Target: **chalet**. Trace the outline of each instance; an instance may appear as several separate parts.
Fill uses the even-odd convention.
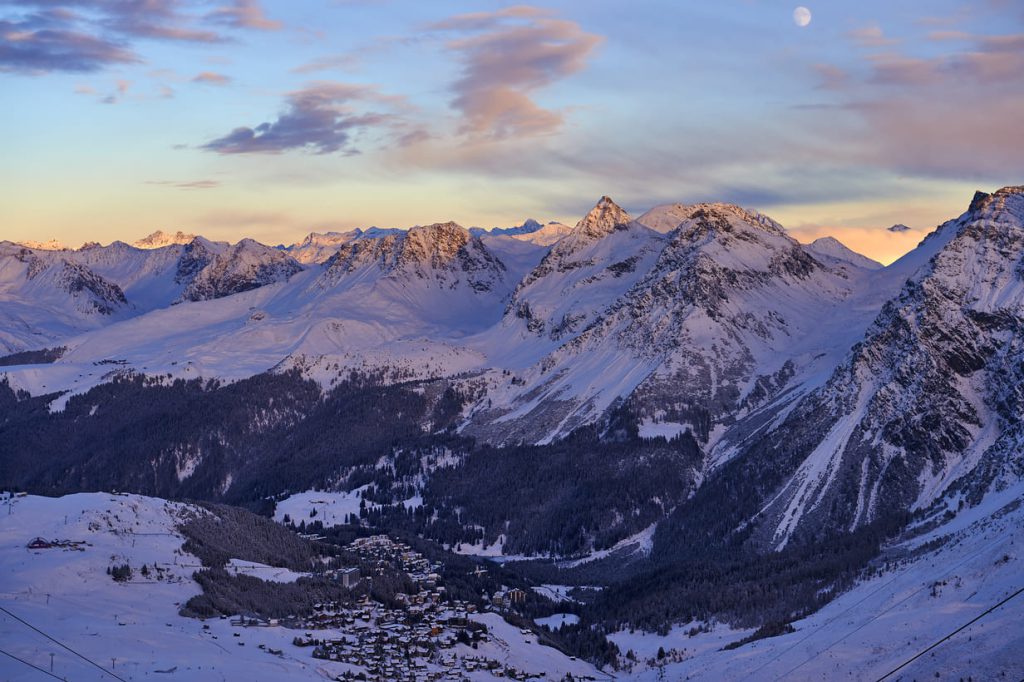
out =
[[[519,604],[524,603],[527,595],[525,591],[519,588],[513,588],[507,592],[507,598],[510,604]]]
[[[28,549],[48,549],[53,547],[53,544],[41,537],[37,537],[27,544]]]

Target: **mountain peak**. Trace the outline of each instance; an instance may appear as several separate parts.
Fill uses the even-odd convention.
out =
[[[781,235],[785,234],[785,229],[775,221],[760,213],[729,203],[710,203],[687,204],[677,203],[660,205],[651,209],[638,218],[637,222],[658,232],[669,233],[675,230],[682,224],[702,220],[706,223],[709,219],[719,222],[723,219],[732,222],[736,221],[761,228],[762,230]]]
[[[189,234],[179,231],[172,234],[157,230],[145,237],[134,242],[132,245],[141,249],[154,249],[172,245],[181,245],[188,244],[197,237],[193,234]]]
[[[907,232],[911,230],[911,228],[903,224],[896,224],[886,229],[894,233],[900,233]]]
[[[574,233],[596,238],[602,237],[618,229],[622,229],[633,221],[631,217],[608,196],[602,196],[598,202],[574,228]]]
[[[373,239],[360,238],[345,244],[325,264],[325,271],[320,287],[333,286],[358,270],[379,270],[387,277],[401,277],[432,281],[443,288],[452,289],[464,283],[477,293],[496,291],[504,277],[505,267],[485,246],[481,240],[456,223],[450,221],[413,227],[406,231],[399,231]]]
[[[996,220],[1007,215],[1013,220],[1024,223],[1024,186],[1006,186],[990,194],[980,191],[976,192],[968,211],[974,219],[985,219]]]
[[[17,242],[17,245],[36,250],[57,251],[63,251],[67,249],[63,243],[55,239],[51,239],[44,242],[40,241],[27,240]]]
[[[471,237],[468,231],[452,221],[410,228],[404,235],[398,257],[398,262],[429,262],[438,263],[448,261],[470,241]]]
[[[834,237],[826,236],[815,240],[805,247],[812,255],[837,259],[868,270],[877,270],[883,268],[882,264],[854,251]]]

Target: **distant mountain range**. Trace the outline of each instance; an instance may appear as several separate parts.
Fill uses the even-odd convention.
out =
[[[52,412],[127,376],[145,376],[153,386],[196,377],[226,382],[287,375],[313,382],[325,394],[360,377],[374,386],[417,387],[430,405],[448,404],[444,418],[428,410],[413,417],[422,434],[451,434],[496,448],[552,446],[585,431],[602,442],[687,442],[684,483],[675,499],[662,499],[650,556],[666,558],[710,534],[740,534],[749,545],[767,551],[869,526],[897,515],[979,499],[1023,472],[1024,398],[1024,187],[1007,187],[991,194],[979,193],[964,214],[940,226],[913,251],[886,268],[829,238],[801,245],[770,217],[730,204],[665,205],[633,218],[606,196],[573,227],[529,221],[518,227],[485,231],[441,223],[409,229],[313,234],[292,247],[274,248],[247,239],[233,245],[190,235],[155,233],[131,246],[120,242],[68,251],[0,243],[0,346],[10,353],[51,349],[43,364],[10,360],[2,370],[10,390],[44,397]],[[172,495],[207,466],[205,495],[230,497],[232,484],[244,478],[244,451],[234,459],[199,448],[172,487],[142,492]],[[17,482],[75,487],[38,463]],[[287,413],[267,413],[267,428],[301,423],[312,402]],[[349,473],[325,463],[320,484],[338,486]],[[635,528],[622,508],[622,532]],[[491,540],[499,531],[480,523]],[[284,492],[267,483],[263,494]]]

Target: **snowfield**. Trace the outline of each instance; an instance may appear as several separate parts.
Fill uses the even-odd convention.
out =
[[[55,498],[3,495],[0,504],[0,608],[0,649],[49,672],[52,652],[54,675],[76,681],[111,680],[111,671],[126,680],[253,681],[330,680],[352,667],[311,658],[309,649],[294,648],[291,641],[300,632],[282,627],[233,627],[229,619],[198,620],[178,616],[178,607],[200,591],[190,575],[201,566],[198,559],[180,550],[184,539],[175,529],[179,518],[204,512],[196,507],[135,495],[88,493]],[[451,650],[461,656],[485,656],[554,681],[568,674],[611,679],[584,661],[572,660],[553,648],[537,645],[535,636],[525,634],[492,612],[472,616],[487,626],[492,639],[475,650],[464,644]],[[301,574],[233,558],[229,570],[276,582],[295,581]],[[0,655],[0,679],[11,682],[37,680],[46,676],[21,662]],[[117,583],[106,573],[109,566],[127,563],[134,568],[133,577],[126,583]],[[74,548],[27,549],[35,538],[84,544]],[[317,636],[329,639],[343,636],[341,631],[323,630]],[[494,679],[489,672],[475,671],[467,679]],[[139,573],[145,563],[150,576]]]
[[[892,556],[905,556],[879,575],[867,580],[806,619],[794,622],[795,633],[757,641],[726,652],[720,648],[751,634],[752,630],[733,631],[723,625],[690,638],[687,632],[694,624],[677,627],[665,638],[651,634],[622,632],[610,637],[624,653],[631,648],[641,662],[632,670],[635,679],[808,680],[877,680],[1024,587],[1024,483],[992,495],[978,507],[965,509],[949,523],[893,549]],[[1024,594],[1020,594],[903,668],[889,680],[931,679],[1024,680],[1024,629]],[[655,659],[659,647],[680,652],[683,660],[663,667],[644,665],[643,660]],[[921,550],[941,540],[941,548]]]
[[[103,672],[29,627],[28,623],[97,664],[127,679],[143,679],[162,671],[168,680],[329,680],[347,666],[313,659],[290,644],[297,631],[279,627],[237,628],[226,619],[202,621],[180,617],[177,608],[199,590],[190,577],[199,560],[183,552],[175,524],[184,515],[203,512],[185,505],[142,496],[89,493],[56,498],[16,497],[0,503],[0,605],[12,615],[0,611],[0,640],[5,651],[48,670],[52,652],[55,675],[74,680],[110,679]],[[1024,564],[1020,552],[1024,538],[1024,484],[990,496],[981,506],[964,510],[949,523],[892,549],[890,567],[843,595],[811,617],[794,623],[796,632],[725,651],[721,648],[752,633],[720,625],[691,637],[692,623],[675,627],[666,638],[642,632],[621,632],[610,636],[624,654],[631,649],[637,661],[630,670],[615,672],[617,679],[706,679],[875,680],[1024,587]],[[962,678],[1017,680],[1024,674],[1024,633],[1019,626],[1024,610],[1024,599],[1017,596],[900,670],[904,679]],[[571,660],[491,613],[473,617],[488,625],[493,641],[460,653],[487,656],[559,680],[567,673],[609,678],[582,661]],[[269,580],[294,580],[299,574],[232,559],[232,569]],[[39,680],[42,674],[7,657],[0,659],[0,680]],[[25,546],[35,538],[85,543],[80,548],[29,549]],[[115,583],[106,572],[109,566],[129,562],[136,570],[129,583]],[[554,629],[577,618],[569,613],[537,621]],[[564,595],[566,587],[547,586],[544,591]],[[151,575],[143,578],[137,569],[145,562]],[[658,666],[658,648],[668,653]]]

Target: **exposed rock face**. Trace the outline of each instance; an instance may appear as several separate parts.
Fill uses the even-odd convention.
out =
[[[185,247],[179,260],[176,275],[176,282],[186,285],[178,301],[194,301],[215,299],[285,281],[303,269],[301,265],[285,253],[246,238],[235,245],[217,244],[201,238],[196,238]]]
[[[1024,327],[1024,188],[1010,186],[990,195],[979,193],[968,212],[941,229],[955,230],[955,236],[932,260],[924,272],[906,284],[900,296],[886,304],[865,337],[824,386],[801,401],[789,417],[765,442],[750,449],[748,456],[775,462],[786,451],[791,472],[757,517],[759,540],[769,546],[781,546],[794,537],[810,536],[836,528],[853,528],[901,511],[929,505],[953,484],[966,494],[976,496],[999,479],[1021,469],[1021,433]]]
[[[393,234],[398,234],[402,230],[371,227],[365,230],[359,228],[344,232],[311,233],[301,242],[292,245],[284,250],[298,262],[305,265],[323,263],[332,257],[343,245],[358,239],[374,239]]]
[[[511,392],[493,413],[495,423],[479,430],[493,437],[499,423],[514,438],[540,438],[537,428],[547,428],[546,436],[563,435],[577,426],[596,419],[619,398],[641,419],[691,430],[702,443],[709,444],[715,425],[732,425],[742,411],[765,402],[787,388],[792,377],[814,364],[819,353],[791,356],[795,339],[810,335],[819,316],[828,313],[851,293],[847,272],[819,263],[775,222],[759,214],[726,204],[705,204],[676,208],[679,225],[665,236],[637,223],[606,198],[579,224],[574,234],[559,243],[515,291],[505,318],[520,321],[527,332],[561,343],[530,372],[521,391]],[[523,414],[521,419],[508,418],[509,412]],[[470,428],[480,428],[484,415]],[[758,397],[746,399],[756,389]]]
[[[193,241],[197,236],[193,234],[187,234],[181,231],[173,233],[168,233],[158,230],[145,237],[133,242],[132,246],[142,249],[155,249],[175,245],[185,245]]]
[[[491,292],[504,280],[505,265],[488,250],[478,237],[471,236],[467,230],[452,222],[424,226],[370,240],[361,239],[347,243],[326,263],[322,280],[325,287],[333,286],[345,278],[368,268],[391,278],[412,278],[422,285],[453,289],[465,285],[475,292]]]
[[[65,261],[57,280],[63,289],[77,299],[81,300],[82,305],[90,307],[96,312],[103,315],[110,315],[128,304],[126,297],[120,287],[107,281],[84,266],[78,264]]]
[[[68,295],[79,312],[87,315],[94,314],[109,316],[129,305],[127,299],[119,286],[108,281],[84,265],[62,258],[55,260],[42,257],[26,247],[15,253],[14,258],[28,265],[24,275],[27,281],[50,287],[57,292]]]

